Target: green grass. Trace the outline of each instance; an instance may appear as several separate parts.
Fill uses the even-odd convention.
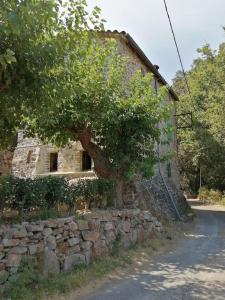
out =
[[[67,273],[61,273],[58,275],[51,278],[43,278],[38,270],[37,263],[36,265],[28,263],[21,274],[9,288],[2,299],[19,300],[31,300],[50,299],[50,296],[54,295],[63,294],[86,285],[93,280],[102,278],[114,270],[119,267],[125,267],[133,263],[138,256],[139,259],[143,251],[148,249],[151,252],[159,248],[162,244],[164,240],[154,239],[156,240],[151,240],[147,243],[135,246],[125,252],[120,256],[110,256],[95,261],[88,266],[84,266],[77,267],[74,271]]]

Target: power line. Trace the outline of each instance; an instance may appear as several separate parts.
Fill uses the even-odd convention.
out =
[[[188,82],[188,81],[184,68],[180,53],[178,45],[174,31],[170,15],[168,9],[167,5],[166,0],[163,0],[164,2],[165,7],[166,11],[170,26],[173,37],[175,44],[176,48],[180,63],[182,70],[182,71],[187,88],[190,98],[192,98],[190,88]]]

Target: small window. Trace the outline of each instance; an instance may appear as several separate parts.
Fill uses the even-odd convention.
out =
[[[31,161],[31,159],[33,152],[32,150],[29,150],[27,157],[27,163],[28,165]]]
[[[52,153],[50,153],[50,172],[57,172],[58,170],[58,153],[56,152]]]
[[[83,151],[82,156],[82,170],[84,171],[91,170],[92,168],[92,160],[88,153],[86,152],[88,151]]]

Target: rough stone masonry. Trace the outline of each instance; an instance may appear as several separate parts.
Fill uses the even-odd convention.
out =
[[[157,233],[162,231],[162,226],[160,222],[147,211],[142,211],[138,209],[113,210],[90,212],[83,213],[81,218],[72,217],[32,222],[23,222],[22,224],[4,225],[0,226],[0,289],[3,289],[5,285],[14,280],[18,274],[18,270],[23,258],[38,255],[42,255],[43,272],[45,276],[65,271],[70,271],[80,264],[88,264],[96,258],[105,256],[112,253],[116,240],[119,245],[119,249],[124,250],[137,243],[153,237]]]

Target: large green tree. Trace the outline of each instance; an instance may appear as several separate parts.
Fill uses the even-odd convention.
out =
[[[155,144],[159,139],[161,133],[156,125],[169,117],[169,105],[162,104],[167,89],[162,87],[157,96],[152,87],[152,75],[143,76],[140,70],[128,78],[127,73],[128,59],[120,55],[115,41],[111,39],[103,39],[100,31],[104,29],[102,21],[99,16],[99,9],[95,8],[91,15],[87,13],[87,6],[84,0],[71,1],[49,0],[2,0],[0,11],[0,36],[1,40],[0,49],[0,137],[1,145],[5,146],[13,140],[17,131],[23,129],[27,136],[37,136],[44,142],[63,146],[75,140],[80,141],[83,147],[94,160],[95,170],[99,176],[116,180],[119,191],[124,181],[130,180],[137,174],[148,176],[152,174],[153,166],[156,161]],[[120,199],[119,205],[123,204]]]
[[[178,111],[181,113],[192,112],[193,116],[193,128],[188,130],[179,130],[179,154],[181,170],[186,181],[190,186],[193,191],[197,191],[201,183],[212,188],[225,189],[225,179],[224,175],[225,165],[225,73],[225,45],[224,43],[219,46],[218,51],[213,51],[207,43],[198,51],[200,55],[193,63],[191,70],[187,74],[191,92],[191,98],[188,94],[182,74],[178,72],[174,81],[174,88],[180,97],[180,101],[178,105]]]

